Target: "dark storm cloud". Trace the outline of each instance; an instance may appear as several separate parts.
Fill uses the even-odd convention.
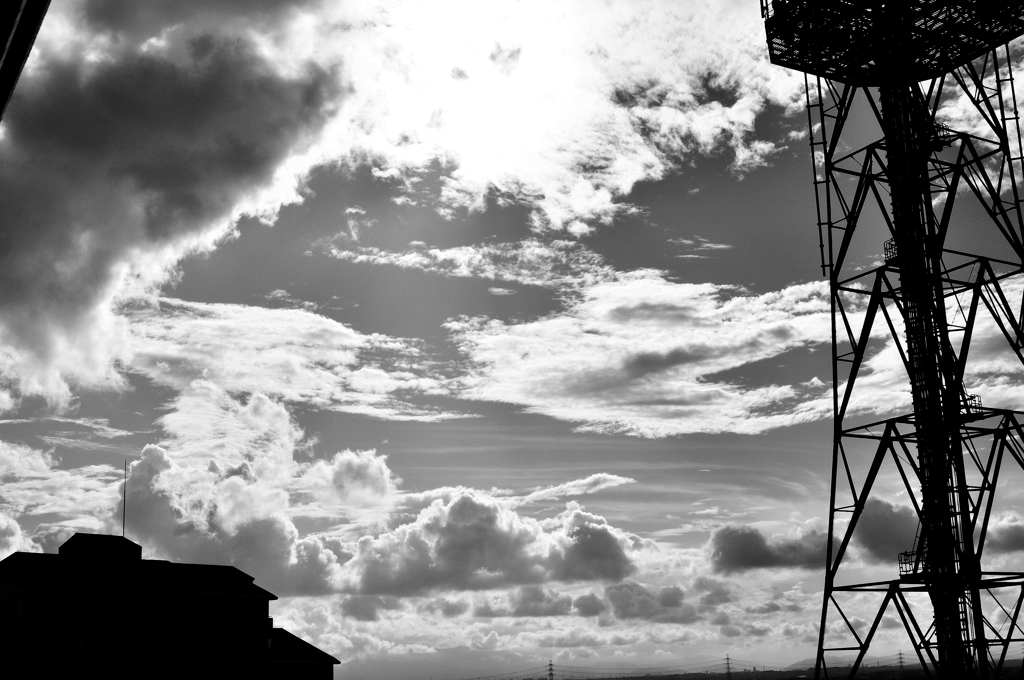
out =
[[[1016,522],[1001,522],[990,527],[986,538],[985,549],[994,553],[1004,553],[1024,550],[1024,523]]]
[[[827,536],[813,529],[795,539],[781,539],[770,542],[754,527],[729,525],[718,529],[712,536],[709,543],[709,552],[714,571],[728,574],[759,568],[792,567],[811,569],[820,569],[824,561]]]
[[[607,606],[604,600],[595,593],[592,592],[578,597],[573,601],[573,605],[578,615],[586,617],[597,616],[607,610]]]
[[[639,619],[669,623],[693,623],[701,618],[693,606],[683,603],[681,590],[677,587],[665,587],[655,590],[633,581],[627,581],[619,584],[610,585],[605,588],[605,597],[611,604],[614,615],[619,619]]]
[[[899,553],[913,549],[919,521],[916,514],[911,507],[894,505],[880,499],[868,499],[855,529],[854,539],[859,546],[865,549],[867,556],[874,561],[885,563],[896,563]]]
[[[268,183],[281,161],[324,122],[337,91],[332,74],[311,65],[299,76],[285,78],[257,52],[248,38],[203,33],[166,49],[143,51],[130,46],[96,60],[42,53],[34,70],[20,82],[4,120],[5,134],[0,144],[0,202],[5,208],[0,230],[0,311],[4,333],[21,348],[44,360],[55,352],[61,337],[73,338],[129,264],[196,234],[225,219],[243,196]],[[142,272],[144,278],[160,278],[160,272]]]

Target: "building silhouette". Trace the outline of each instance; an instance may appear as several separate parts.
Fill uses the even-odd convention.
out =
[[[338,660],[281,628],[274,628],[268,603],[278,597],[254,584],[254,578],[232,566],[191,564],[141,558],[141,546],[121,536],[75,533],[59,549],[59,554],[15,552],[0,562],[0,676],[23,678],[164,678],[329,679]]]

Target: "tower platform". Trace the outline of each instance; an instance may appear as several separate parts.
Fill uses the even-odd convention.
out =
[[[1024,33],[1024,0],[783,0],[761,0],[771,61],[775,64],[856,86],[875,86],[893,82],[912,83],[936,77],[997,47]],[[895,69],[887,65],[895,57],[904,67]]]

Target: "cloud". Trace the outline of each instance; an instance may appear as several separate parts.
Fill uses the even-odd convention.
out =
[[[82,4],[82,15],[89,27],[97,31],[116,33],[119,37],[140,41],[156,36],[168,28],[187,25],[194,30],[221,27],[226,23],[232,23],[240,26],[268,28],[284,19],[295,10],[315,3],[309,0],[230,0],[211,3],[204,0],[151,0],[145,3],[139,3],[128,0],[88,0]]]
[[[628,207],[619,201],[640,181],[656,180],[696,156],[728,151],[737,171],[761,165],[776,151],[775,143],[755,136],[754,121],[767,106],[791,106],[797,103],[802,83],[797,74],[770,66],[763,48],[763,32],[755,6],[681,5],[652,1],[603,5],[597,12],[588,3],[458,4],[428,11],[415,3],[393,2],[369,3],[339,11],[350,29],[337,46],[353,89],[335,125],[351,153],[374,159],[381,175],[406,183],[413,201],[422,198],[414,189],[417,175],[438,159],[449,167],[440,196],[435,198],[442,214],[480,206],[490,190],[530,206],[536,227],[585,231],[588,223],[604,222]]]
[[[707,549],[714,571],[728,574],[760,568],[791,568],[820,569],[824,562],[827,535],[815,530],[810,530],[794,539],[777,538],[769,542],[757,528],[747,526],[727,525],[714,532],[709,541]]]
[[[670,239],[669,243],[679,246],[683,254],[675,256],[684,259],[705,259],[710,256],[707,254],[700,254],[709,251],[717,251],[731,249],[733,245],[712,242],[708,239],[696,235],[691,238],[684,238]],[[695,188],[691,193],[697,192]]]
[[[573,603],[572,598],[568,595],[561,594],[555,591],[546,589],[537,585],[520,587],[512,598],[512,615],[519,617],[564,616],[569,614]]]
[[[985,549],[993,553],[1006,553],[1024,550],[1024,520],[1015,515],[1008,515],[997,519],[991,522],[986,538]]]
[[[854,536],[856,543],[866,551],[867,555],[872,561],[891,564],[897,564],[899,553],[914,549],[919,522],[917,515],[911,507],[891,504],[883,500],[871,498],[866,501],[863,511],[858,521]]]
[[[574,496],[595,493],[606,489],[637,482],[633,478],[605,473],[595,473],[585,478],[550,487],[539,488],[523,497],[519,502],[528,503],[554,499],[566,496]]]
[[[178,467],[160,446],[150,445],[143,450],[141,458],[131,466],[126,488],[112,518],[119,522],[127,507],[127,536],[163,557],[190,562],[232,564],[254,576],[260,585],[280,595],[319,594],[336,591],[340,564],[348,558],[340,543],[310,535],[300,538],[293,524],[283,515],[288,503],[287,492],[269,486],[254,476],[218,472],[215,467],[206,471]]]
[[[384,1],[357,5],[266,0],[254,3],[151,2],[142,7],[118,0],[95,0],[53,8],[4,124],[0,194],[6,208],[9,245],[4,252],[0,371],[17,390],[0,392],[0,406],[13,407],[20,394],[40,394],[66,404],[77,387],[124,388],[118,365],[131,363],[135,345],[126,328],[139,320],[111,312],[116,304],[168,281],[184,254],[214,247],[241,213],[272,220],[281,204],[302,200],[297,186],[311,168],[330,163],[372,166],[378,179],[397,182],[407,201],[427,200],[444,216],[483,206],[485,195],[528,206],[534,227],[580,237],[618,213],[635,209],[622,201],[638,182],[656,180],[699,155],[728,151],[738,172],[764,163],[775,150],[774,142],[756,138],[755,121],[767,107],[799,104],[800,78],[767,63],[757,10],[696,5],[681,9],[658,2],[613,4],[596,13],[583,4],[532,3],[527,9],[495,3],[425,11],[415,3]],[[578,244],[535,240],[517,244],[388,252],[359,249],[338,256],[416,267],[453,276],[474,275],[577,291],[609,276],[609,269]],[[397,391],[393,373],[372,368],[350,377],[349,384]],[[441,168],[440,188],[420,197],[418,178],[430,168]],[[395,405],[395,418],[412,411]]]
[[[129,358],[124,323],[110,312],[113,299],[163,283],[177,259],[187,252],[208,246],[225,231],[240,204],[271,183],[278,166],[322,127],[339,92],[330,71],[310,63],[285,75],[242,33],[167,31],[144,48],[131,40],[112,41],[88,31],[70,6],[53,9],[37,42],[37,50],[6,113],[0,147],[0,199],[6,210],[0,233],[5,245],[0,255],[1,369],[21,394],[37,394],[62,404],[70,397],[68,380],[81,386],[118,387],[122,384],[111,362]],[[159,15],[158,9],[138,14]]]
[[[517,242],[461,246],[444,249],[419,247],[401,252],[386,251],[373,247],[362,247],[355,250],[346,250],[334,244],[327,246],[327,251],[338,259],[351,262],[395,266],[407,269],[414,269],[442,276],[461,278],[478,278],[553,288],[565,291],[582,289],[603,280],[614,280],[618,274],[601,257],[580,244],[572,241],[556,240],[544,242],[534,237]],[[489,288],[492,294],[503,295],[515,293],[502,288]]]
[[[340,607],[344,615],[359,621],[379,621],[379,609],[399,609],[400,605],[397,599],[370,595],[347,595],[341,599]]]
[[[253,392],[317,408],[372,415],[397,420],[439,420],[461,416],[411,404],[401,398],[407,394],[442,392],[440,382],[425,364],[415,343],[378,334],[364,335],[334,320],[300,309],[270,309],[250,306],[188,302],[162,298],[157,305],[134,305],[123,310],[131,325],[133,357],[131,367],[158,382],[183,392],[174,403],[179,414],[208,400],[202,393],[209,385],[232,394]],[[165,428],[183,415],[164,418]]]
[[[100,526],[117,496],[117,483],[121,478],[121,472],[107,465],[88,465],[66,469],[59,468],[60,461],[50,453],[22,445],[0,442],[0,478],[4,479],[0,498],[0,512],[13,516],[52,514],[62,521],[74,519],[91,518],[94,526]]]
[[[681,589],[675,586],[663,587],[656,591],[633,581],[627,581],[622,583],[606,586],[604,593],[605,597],[611,604],[614,615],[619,619],[640,619],[666,623],[678,623],[687,624],[696,622],[701,618],[694,607],[684,603]]]
[[[487,318],[459,318],[446,325],[469,362],[469,372],[454,383],[460,397],[521,404],[531,411],[578,423],[581,430],[658,437],[695,432],[761,432],[767,429],[820,419],[832,415],[826,385],[809,379],[795,384],[742,385],[717,375],[792,351],[812,350],[831,341],[831,327],[826,285],[815,283],[797,285],[759,296],[721,285],[671,283],[654,271],[623,273],[617,280],[595,283],[565,310],[534,321],[513,324]]]
[[[423,607],[424,611],[440,613],[443,617],[450,618],[455,617],[465,613],[469,608],[469,603],[463,600],[440,597],[429,602]]]
[[[415,520],[375,536],[365,536],[356,543],[355,556],[345,567],[346,589],[366,594],[414,595],[443,590],[486,590],[510,586],[539,584],[549,581],[619,580],[635,570],[631,554],[639,540],[608,525],[603,518],[587,513],[577,504],[570,502],[563,513],[543,522],[519,515],[505,504],[474,491],[464,489],[447,500],[437,499],[421,511]]]
[[[288,411],[284,405],[260,392],[252,392],[245,401],[233,397],[217,385],[207,380],[200,379],[192,382],[187,391],[176,398],[168,405],[172,409],[158,421],[167,436],[162,445],[173,448],[175,460],[179,463],[189,462],[204,466],[211,465],[213,470],[247,478],[255,476],[282,483],[290,479],[293,471],[293,451],[301,442],[304,434],[293,422]]]
[[[45,553],[52,554],[57,553],[60,546],[77,531],[73,521],[66,524],[44,523],[39,524],[31,535],[31,540],[39,550]],[[77,529],[82,529],[86,527],[78,526]]]
[[[706,607],[714,607],[735,601],[736,595],[734,588],[731,584],[708,577],[701,576],[695,581],[692,588],[696,592],[701,593],[698,601],[701,606]]]
[[[585,617],[597,616],[607,610],[607,605],[603,599],[595,593],[591,592],[574,599],[572,604],[578,615]]]
[[[386,456],[377,456],[374,451],[353,451],[347,450],[334,455],[330,461],[320,460],[311,463],[303,471],[299,484],[310,490],[317,495],[349,505],[376,504],[389,501],[398,493],[397,485],[402,481],[395,476],[388,466]]]
[[[552,575],[556,580],[567,581],[593,580],[616,581],[622,579],[637,571],[627,549],[635,542],[607,524],[603,518],[586,512],[576,503],[570,502],[562,516],[563,520],[562,528],[567,538],[562,551],[553,555],[552,563],[553,569]]]
[[[0,513],[0,560],[14,552],[25,550],[38,550],[23,532],[20,525],[15,519]]]

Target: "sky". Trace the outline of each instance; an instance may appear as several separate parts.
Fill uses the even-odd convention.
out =
[[[74,531],[127,534],[151,558],[236,565],[278,596],[274,621],[343,661],[337,673],[399,678],[481,674],[554,662],[573,666],[665,666],[726,656],[784,664],[813,657],[818,633],[831,466],[831,326],[827,282],[821,278],[802,76],[770,65],[755,0],[587,2],[318,2],[314,0],[69,0],[52,4],[0,130],[0,557],[18,550],[53,552]],[[869,504],[847,559],[866,578],[895,578],[895,553],[912,548],[916,526],[906,494],[894,487]],[[851,414],[873,420],[910,409],[909,392],[895,348],[881,340],[870,354]],[[987,404],[1020,408],[1021,366],[976,339],[981,371],[970,379]],[[995,510],[993,566],[1011,566],[1024,548],[1024,518],[1010,497]],[[909,650],[887,618],[879,635],[879,651]],[[880,263],[882,238],[850,255],[860,267]]]

